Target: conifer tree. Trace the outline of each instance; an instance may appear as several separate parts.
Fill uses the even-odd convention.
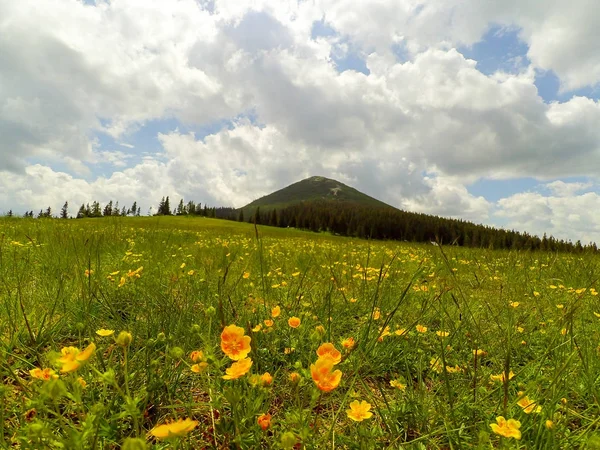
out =
[[[61,219],[67,219],[68,217],[68,203],[66,200],[61,210]]]

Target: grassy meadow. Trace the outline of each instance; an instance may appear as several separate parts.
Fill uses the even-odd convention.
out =
[[[70,220],[0,219],[0,448],[47,449],[346,448],[350,449],[569,448],[600,448],[600,299],[595,288],[599,273],[599,258],[593,255],[492,251],[392,242],[373,242],[293,230],[261,227],[203,218],[149,217]]]

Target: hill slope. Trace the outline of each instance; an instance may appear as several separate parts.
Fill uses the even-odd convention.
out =
[[[244,211],[254,211],[258,206],[262,210],[286,207],[297,203],[317,201],[332,201],[338,203],[352,203],[366,206],[392,208],[391,206],[384,203],[336,180],[318,176],[314,176],[289,185],[282,189],[260,198],[243,207]]]

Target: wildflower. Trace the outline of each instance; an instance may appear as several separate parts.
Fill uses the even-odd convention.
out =
[[[221,334],[221,349],[229,358],[235,361],[241,360],[247,357],[247,356],[251,350],[250,341],[251,343],[251,337],[245,335],[245,332],[243,328],[232,324],[224,328],[223,332]]]
[[[357,299],[355,298],[351,298],[350,297],[349,302],[354,303],[358,302],[357,301]]]
[[[372,316],[373,320],[379,320],[381,314],[379,308],[375,308],[375,309]]]
[[[194,350],[196,351],[192,351],[190,355],[190,360],[191,358],[192,362],[197,363],[204,360],[204,353],[200,350]]]
[[[400,390],[403,391],[406,389],[406,384],[404,384],[398,379],[394,379],[396,380],[391,380],[390,383],[391,386]]]
[[[272,318],[276,318],[280,315],[281,311],[281,309],[279,306],[275,306],[271,311],[271,316]]]
[[[181,264],[180,269],[184,269],[186,267],[186,263],[185,262]]]
[[[43,380],[47,381],[51,379],[55,379],[59,377],[58,376],[55,371],[49,368],[39,369],[41,368],[35,368],[29,371],[30,375],[34,378]]]
[[[474,349],[473,351],[473,355],[478,357],[482,357],[487,355],[487,351],[480,349]]]
[[[132,340],[133,339],[132,334],[126,331],[121,331],[116,339],[116,343],[121,346],[126,347],[127,347],[131,344]]]
[[[438,330],[437,332],[436,330],[436,335],[439,337],[445,338],[443,337],[448,337],[450,333],[446,331],[442,331]]]
[[[521,439],[521,433],[519,429],[521,425],[519,421],[512,419],[507,420],[502,416],[498,416],[496,419],[497,424],[490,424],[492,431],[496,434],[509,438]]]
[[[356,400],[350,403],[350,409],[346,410],[347,416],[351,419],[355,421],[360,422],[371,417],[374,415],[370,412],[371,406],[368,402],[364,401],[358,401]]]
[[[94,270],[92,269],[86,269],[84,273],[86,277],[88,277],[94,273]]]
[[[251,366],[252,366],[253,362],[250,358],[243,358],[233,363],[230,367],[226,369],[226,374],[221,378],[228,380],[237,379],[244,375],[249,371]]]
[[[250,273],[248,272],[244,272],[243,274],[243,278],[246,279],[248,279],[250,277]]]
[[[534,413],[538,413],[542,410],[541,406],[537,405],[536,402],[531,399],[522,392],[517,393],[520,397],[517,403],[523,410],[527,414]]]
[[[319,358],[330,358],[334,365],[338,364],[341,360],[341,352],[336,349],[332,343],[324,343],[318,348],[316,352]]]
[[[266,372],[260,376],[260,380],[264,387],[272,384],[273,380],[272,374],[271,376],[269,372]]]
[[[193,276],[195,274],[195,270],[192,269],[187,272],[187,273],[189,276]]]
[[[301,375],[300,374],[296,372],[293,372],[289,374],[289,379],[292,383],[296,383],[300,381],[301,377]]]
[[[72,372],[76,370],[86,361],[92,356],[95,351],[96,347],[95,343],[91,343],[82,351],[75,347],[63,347],[61,350],[61,357],[57,361],[62,365],[61,372],[64,373]]]
[[[102,337],[106,337],[110,336],[114,334],[114,330],[104,329],[100,329],[96,331],[96,334]]]
[[[284,354],[288,355],[289,354],[293,353],[295,351],[295,347],[288,347],[284,348]]]
[[[516,308],[520,305],[520,302],[518,302],[510,301],[509,304],[511,307]]]
[[[259,324],[257,325],[250,330],[253,332],[257,332],[261,331],[262,327],[262,324]]]
[[[535,297],[539,297],[540,295],[540,293],[536,291],[534,291],[533,294]]]
[[[198,421],[192,420],[188,418],[186,419],[180,419],[174,422],[159,425],[150,430],[149,434],[159,439],[163,439],[176,437],[180,437],[185,435],[194,429],[198,425]]]
[[[342,346],[347,350],[351,350],[355,345],[355,341],[353,337],[351,337],[344,339],[342,342]]]
[[[380,334],[378,338],[378,342],[383,342],[384,338],[390,335],[390,327],[386,325],[385,329],[381,330],[383,329],[379,328],[379,332]]]
[[[551,429],[554,428],[554,422],[551,420],[546,420],[545,425],[547,429]]]
[[[265,321],[264,319],[264,325],[265,323],[266,327],[272,327],[274,323],[274,321],[270,319],[266,319]]]
[[[199,362],[191,366],[191,371],[195,373],[203,373],[206,369],[208,367],[208,363],[206,362]]]
[[[78,377],[77,380],[81,387],[85,389],[87,385],[87,383],[82,377]]]
[[[428,329],[427,327],[419,324],[416,327],[417,332],[422,333],[426,333]]]
[[[561,309],[565,308],[564,307],[564,305],[562,304],[556,304],[556,308]]]
[[[499,381],[503,383],[506,381],[505,371],[500,374],[496,375],[490,375],[490,379],[493,381]],[[508,375],[508,380],[512,379],[515,375],[513,371],[511,370]]]
[[[293,328],[297,328],[300,326],[301,322],[300,318],[294,316],[288,319],[288,325]]]
[[[329,358],[319,358],[315,363],[310,366],[312,379],[320,390],[325,392],[329,392],[335,389],[339,384],[343,373],[339,370],[333,371],[334,362]]]
[[[315,328],[316,333],[321,337],[325,334],[325,329],[323,325],[317,325]]]
[[[400,329],[395,330],[395,333],[397,336],[401,336],[405,334],[406,333],[406,329],[402,328],[398,328]]]
[[[260,427],[263,431],[267,430],[270,426],[271,422],[271,415],[269,414],[262,414],[257,418],[257,422]]]
[[[564,336],[565,335],[566,335],[568,331],[567,330],[566,328],[562,328],[560,332],[560,334]]]

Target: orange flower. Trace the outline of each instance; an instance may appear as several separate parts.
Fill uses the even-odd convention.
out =
[[[61,350],[61,357],[57,361],[62,365],[61,372],[63,373],[72,372],[76,370],[86,361],[92,356],[95,351],[96,347],[95,343],[90,343],[82,352],[76,347],[63,347]]]
[[[276,318],[280,315],[281,311],[281,308],[279,306],[275,306],[277,307],[272,308],[271,314],[272,318]]]
[[[174,422],[159,425],[150,430],[149,434],[159,439],[163,439],[176,437],[180,437],[185,435],[191,431],[198,425],[198,421],[192,420],[188,418],[184,420],[180,419]]]
[[[325,392],[329,392],[335,389],[339,384],[343,373],[339,370],[333,371],[334,362],[329,358],[319,358],[316,362],[310,366],[312,379],[320,390]]]
[[[351,350],[355,345],[355,341],[353,337],[351,337],[344,339],[342,342],[342,346],[347,350]]]
[[[270,427],[271,421],[271,415],[269,414],[263,414],[258,417],[257,422],[263,431],[268,429]]]
[[[271,385],[273,381],[273,377],[271,376],[269,372],[267,372],[260,376],[261,383],[262,381],[263,386]]]
[[[289,374],[289,378],[292,383],[296,383],[300,381],[301,377],[301,375],[300,374],[296,372],[293,372]]]
[[[250,369],[253,363],[250,358],[243,358],[233,363],[230,367],[226,369],[226,374],[221,378],[228,380],[236,379],[246,374]]]
[[[350,403],[350,409],[346,410],[348,417],[353,420],[360,422],[371,417],[374,415],[370,412],[371,406],[368,402],[364,401],[360,402],[356,400]]]
[[[341,360],[341,353],[335,347],[332,343],[324,343],[317,349],[316,353],[319,358],[328,358],[332,360],[334,365],[339,363]]]
[[[288,325],[293,328],[297,328],[300,326],[301,322],[300,318],[294,316],[288,319]]]
[[[244,329],[235,325],[226,326],[221,334],[221,349],[229,358],[235,361],[241,360],[247,357],[251,350],[250,341],[251,343],[251,338],[245,335]]]
[[[190,355],[190,360],[191,358],[192,362],[197,363],[204,360],[204,355],[202,351],[200,350],[194,350],[196,351],[192,351]]]
[[[265,319],[267,320],[264,320],[264,324],[268,327],[272,327],[274,323],[273,320],[269,319]]]
[[[32,377],[38,379],[45,380],[45,381],[58,378],[58,376],[55,371],[49,368],[39,369],[41,368],[35,368],[29,371],[29,372]]]
[[[503,416],[499,416],[496,418],[497,424],[490,424],[491,429],[494,433],[505,437],[512,438],[519,440],[521,439],[521,433],[519,429],[521,425],[519,421],[512,419],[506,420]]]

